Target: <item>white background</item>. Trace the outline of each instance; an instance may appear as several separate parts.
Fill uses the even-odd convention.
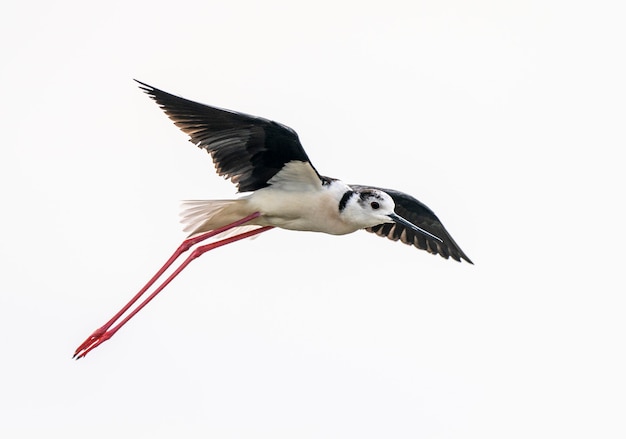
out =
[[[226,1],[178,2],[4,2],[0,16],[0,192],[2,199],[0,255],[0,437],[375,438],[622,438],[626,436],[624,225],[626,81],[624,10],[620,2],[543,1],[277,2]],[[434,210],[475,265],[459,264],[362,232],[342,237],[276,230],[213,252],[194,262],[171,286],[113,338],[79,362],[70,359],[75,347],[129,299],[184,239],[177,217],[180,199],[232,198],[235,187],[215,174],[209,155],[194,147],[137,87],[132,78],[201,102],[271,118],[295,128],[319,172],[349,182],[395,188],[413,194]]]

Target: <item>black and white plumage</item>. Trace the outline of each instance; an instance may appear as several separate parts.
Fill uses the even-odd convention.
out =
[[[95,330],[74,352],[74,358],[83,358],[92,350],[110,338],[170,283],[191,261],[211,250],[264,232],[276,227],[292,230],[314,231],[337,235],[346,234],[362,229],[415,246],[446,258],[472,263],[450,236],[433,212],[423,204],[409,195],[396,191],[367,186],[348,185],[337,179],[321,176],[312,165],[295,132],[290,128],[269,120],[204,105],[175,96],[138,81],[142,88],[190,138],[193,143],[209,152],[219,173],[237,185],[239,192],[249,192],[246,196],[233,200],[204,200],[187,202],[183,220],[192,234],[182,242],[167,261],[133,298],[102,326]],[[193,248],[188,257],[141,302],[137,303],[181,256]],[[198,245],[210,238],[218,239],[203,245]]]
[[[411,196],[398,191],[359,185],[347,185],[339,180],[321,176],[311,163],[294,130],[284,125],[262,118],[205,105],[182,98],[137,81],[142,89],[160,106],[174,123],[190,137],[190,141],[210,154],[219,175],[229,179],[237,186],[239,192],[252,193],[236,200],[206,200],[189,202],[183,217],[192,235],[221,227],[258,211],[262,215],[246,224],[254,226],[273,226],[293,230],[317,231],[332,234],[346,234],[362,229],[411,245],[446,258],[472,263],[452,238],[434,213],[426,206]]]

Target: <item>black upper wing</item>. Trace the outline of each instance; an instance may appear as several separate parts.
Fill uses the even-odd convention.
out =
[[[395,241],[400,240],[404,243],[427,251],[433,254],[438,254],[446,259],[450,257],[459,262],[463,259],[473,265],[473,263],[455,242],[431,209],[410,195],[398,191],[381,188],[374,188],[387,193],[393,198],[396,206],[395,210],[397,214],[417,226],[440,238],[443,242],[438,241],[397,223],[389,223],[381,224],[365,229],[368,231]],[[355,190],[373,188],[370,186],[349,185]]]
[[[184,132],[189,135],[190,141],[211,154],[218,173],[236,184],[239,192],[253,191],[268,186],[268,181],[281,170],[286,163],[293,161],[311,162],[299,141],[297,133],[287,126],[262,118],[205,105],[176,96],[137,81],[142,89],[161,107],[172,121]],[[320,174],[311,166],[318,176]]]

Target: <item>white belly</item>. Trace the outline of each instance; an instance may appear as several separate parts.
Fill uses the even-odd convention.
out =
[[[248,199],[248,206],[254,211],[260,211],[262,215],[256,222],[261,225],[268,225],[291,230],[314,231],[337,235],[351,233],[361,228],[345,222],[340,216],[338,200],[337,193],[345,191],[341,188],[333,190],[325,189],[300,192],[301,191],[288,191],[269,187],[255,191]]]

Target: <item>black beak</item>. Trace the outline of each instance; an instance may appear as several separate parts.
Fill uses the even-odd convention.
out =
[[[419,227],[413,224],[405,219],[394,213],[388,215],[393,221],[399,224],[409,228],[415,231],[423,234],[440,242],[444,241],[438,237]]]

